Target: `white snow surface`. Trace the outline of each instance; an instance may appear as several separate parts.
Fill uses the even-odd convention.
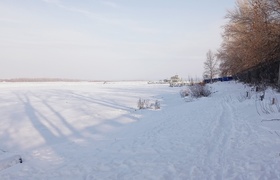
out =
[[[280,102],[280,94],[268,89],[264,101],[260,101],[258,93],[250,91],[250,87],[234,82],[215,83],[211,86],[214,93],[209,97],[202,98],[187,102],[179,95],[180,90],[187,87],[177,88],[172,88],[167,85],[153,85],[142,82],[102,83],[81,83],[0,83],[0,165],[14,155],[22,157],[23,163],[16,163],[10,167],[0,169],[0,179],[18,179],[22,180],[33,179],[103,179],[134,179],[138,180],[151,179],[280,179],[280,114],[277,109],[277,105],[271,105],[271,98],[277,98]],[[149,109],[137,110],[137,103],[139,98],[148,99],[152,101],[159,100],[162,106],[159,110]],[[244,98],[247,90],[252,98]]]

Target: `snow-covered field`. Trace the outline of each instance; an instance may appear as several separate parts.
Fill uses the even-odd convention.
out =
[[[124,82],[117,83],[0,83],[0,179],[89,179],[175,179],[280,179],[280,114],[278,110],[280,102],[271,105],[272,98],[280,99],[280,95],[270,90],[266,94],[265,101],[259,101],[259,94],[250,91],[249,87],[233,82],[216,83],[212,85],[213,96],[186,102],[179,96],[180,88],[171,88],[166,85],[150,85],[139,82]],[[151,109],[137,110],[137,102],[139,98],[150,99],[151,101],[159,100],[162,108],[158,110]],[[22,158],[23,164],[16,161],[18,157]],[[245,98],[247,89],[251,98]]]

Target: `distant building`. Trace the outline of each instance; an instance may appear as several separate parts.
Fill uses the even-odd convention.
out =
[[[170,87],[180,87],[188,84],[187,83],[187,82],[183,80],[182,79],[181,77],[180,79],[178,75],[174,75],[176,76],[172,76],[170,79],[170,83],[169,81]]]

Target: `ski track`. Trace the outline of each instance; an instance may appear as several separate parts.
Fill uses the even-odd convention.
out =
[[[24,163],[20,165],[0,171],[0,179],[84,179],[88,180],[99,179],[167,179],[274,179],[280,179],[280,174],[276,168],[280,167],[279,158],[275,157],[277,153],[269,151],[270,145],[263,136],[272,130],[262,127],[250,120],[246,119],[242,116],[242,107],[240,102],[232,100],[232,98],[214,94],[212,98],[204,98],[187,103],[180,99],[178,94],[179,90],[174,89],[170,90],[160,87],[167,92],[160,94],[163,106],[159,111],[147,110],[130,111],[132,117],[141,117],[138,121],[121,127],[119,131],[92,140],[79,137],[67,142],[59,141],[50,145],[38,147],[21,153]],[[279,148],[279,140],[275,140],[275,149]],[[87,104],[83,107],[92,107],[92,104]],[[78,97],[80,94],[68,95]],[[91,95],[87,94],[84,98],[89,101],[86,97]],[[127,113],[128,110],[121,110]],[[41,99],[37,97],[38,102]]]

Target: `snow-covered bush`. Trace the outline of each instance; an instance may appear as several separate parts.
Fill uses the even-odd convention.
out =
[[[190,90],[189,89],[185,89],[180,91],[180,95],[182,98],[186,97],[190,95]]]
[[[146,99],[143,99],[139,98],[137,105],[138,108],[141,109],[149,109],[147,108],[154,109],[152,108],[156,109],[160,109],[160,103],[157,99],[154,103],[150,103],[150,100]]]
[[[191,91],[191,96],[195,98],[203,97],[207,97],[211,95],[211,91],[209,87],[209,86],[206,85],[204,86],[200,84],[194,84],[194,85],[189,87],[190,93]]]
[[[145,104],[146,104],[144,99],[143,101],[140,97],[137,104],[137,107],[140,109],[145,109]]]
[[[154,105],[155,109],[160,109],[160,102],[157,100],[156,100]]]

